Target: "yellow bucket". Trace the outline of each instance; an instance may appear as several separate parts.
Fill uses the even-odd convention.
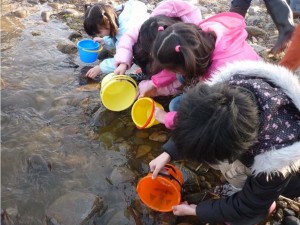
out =
[[[101,84],[100,97],[104,106],[108,109],[112,111],[121,111],[126,109],[130,107],[134,101],[138,92],[138,87],[135,81],[130,77],[126,75],[116,75],[112,73],[107,75],[103,78]]]
[[[157,107],[163,109],[162,105],[156,102],[152,99],[148,97],[144,97],[137,100],[134,104],[131,111],[132,121],[136,124],[137,128],[142,129],[149,128],[154,125],[159,124],[159,123],[154,117],[154,113],[155,107]]]

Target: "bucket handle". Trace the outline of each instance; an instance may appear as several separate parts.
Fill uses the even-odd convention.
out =
[[[182,186],[182,185],[175,177],[170,174],[165,174],[160,172],[157,174],[163,177],[170,178],[171,180],[175,180],[179,185],[181,188]]]
[[[151,98],[152,102],[152,109],[150,114],[145,124],[142,126],[141,127],[137,126],[138,129],[144,129],[148,126],[151,121],[154,114],[155,106],[154,100],[152,99]]]
[[[97,50],[89,50],[82,48],[82,50],[86,52],[90,52],[94,53],[102,51],[103,47],[103,45],[100,45],[100,48]]]

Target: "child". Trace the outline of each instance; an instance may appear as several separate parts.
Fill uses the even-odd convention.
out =
[[[280,194],[290,197],[300,197],[300,84],[296,76],[283,67],[261,62],[245,61],[234,63],[222,68],[213,76],[211,80],[190,89],[182,99],[178,111],[178,115],[173,137],[163,147],[165,152],[149,163],[154,178],[168,161],[181,158],[214,164],[213,167],[225,168],[221,164],[231,165],[237,161],[247,169],[241,170],[236,175],[243,173],[248,179],[235,183],[242,183],[242,189],[229,197],[201,202],[197,205],[181,204],[173,207],[173,214],[178,215],[197,215],[200,220],[207,222],[226,222],[233,224],[253,225],[263,220],[268,214],[268,210]],[[231,171],[222,169],[222,173],[226,178]],[[230,182],[241,176],[232,175]]]
[[[200,10],[196,7],[189,3],[185,1],[179,0],[167,0],[162,2],[152,11],[151,17],[156,17],[150,19],[144,23],[142,29],[140,30],[141,26],[137,26],[133,27],[127,32],[123,36],[120,42],[119,48],[117,49],[115,57],[117,67],[114,72],[116,74],[124,74],[126,70],[131,67],[133,56],[133,49],[135,45],[140,49],[135,51],[143,50],[147,50],[145,54],[149,54],[152,44],[153,39],[155,38],[158,31],[158,27],[162,26],[166,28],[171,23],[161,16],[169,17],[184,22],[197,24],[201,22],[202,18]],[[143,61],[140,66],[144,69],[143,73],[147,73],[149,71],[145,71],[145,64],[149,63],[142,58],[142,59],[137,58],[138,62]],[[142,43],[140,43],[140,39],[143,39],[142,36],[148,38]],[[171,73],[171,76],[176,77],[175,73]],[[148,34],[152,37],[147,37]],[[140,54],[139,52],[135,57]]]
[[[118,48],[119,42],[122,36],[126,31],[132,27],[136,26],[140,26],[149,16],[146,5],[144,3],[134,0],[130,0],[124,4],[119,6],[115,9],[111,5],[105,4],[96,4],[87,8],[85,13],[84,28],[87,34],[91,36],[100,36],[95,38],[93,39],[99,42],[103,45],[110,49]],[[110,58],[104,60],[98,65],[89,70],[86,75],[91,78],[95,78],[99,73],[110,73],[114,71],[115,67],[115,62],[114,58]],[[121,13],[118,15],[116,14]]]
[[[188,82],[200,76],[202,80],[210,79],[211,74],[227,63],[237,60],[260,60],[258,55],[246,41],[247,33],[245,29],[245,22],[242,16],[235,13],[221,13],[202,21],[198,26],[191,24],[178,23],[171,26],[160,32],[153,45],[152,54],[154,61],[165,69],[182,74]],[[159,82],[154,83],[152,77],[152,81],[142,81],[139,86],[142,93],[151,93],[150,96],[167,95],[177,94],[178,90],[172,87],[177,87],[181,84],[178,80],[172,81],[173,77],[170,77],[169,85],[166,76],[163,84],[167,87],[158,86]],[[167,113],[161,110],[157,110],[156,115],[156,119],[162,123],[168,128],[172,128],[174,123],[174,119],[176,115],[176,111]]]

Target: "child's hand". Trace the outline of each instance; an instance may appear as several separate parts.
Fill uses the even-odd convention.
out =
[[[150,97],[154,96],[156,92],[156,88],[151,80],[144,80],[139,83],[139,94],[138,98],[145,97]]]
[[[173,211],[173,214],[177,216],[187,216],[189,215],[196,216],[196,205],[194,204],[189,205],[187,202],[184,202],[179,205],[175,206],[172,207]]]
[[[122,75],[126,73],[125,72],[127,69],[127,65],[123,63],[119,64],[119,66],[114,70],[114,74],[118,75]]]
[[[104,45],[104,41],[103,38],[97,37],[96,36],[93,40],[95,41],[93,42],[98,42],[102,45]]]
[[[163,168],[171,159],[170,155],[168,153],[164,152],[154,159],[149,163],[150,171],[153,172],[152,175],[152,179],[154,179],[156,178],[158,174]]]
[[[156,107],[155,108],[154,116],[157,121],[163,124],[165,123],[165,117],[167,113],[167,111],[166,113],[163,109]]]
[[[98,65],[94,67],[89,70],[86,74],[87,77],[94,79],[101,71],[100,66]]]

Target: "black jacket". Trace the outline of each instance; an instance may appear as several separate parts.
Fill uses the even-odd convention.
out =
[[[269,207],[280,195],[285,195],[289,197],[295,197],[300,196],[300,90],[300,84],[296,76],[284,68],[262,62],[253,62],[247,61],[243,62],[236,62],[227,66],[213,76],[212,80],[207,82],[208,86],[223,82],[228,84],[246,89],[252,93],[257,103],[260,114],[260,124],[258,136],[258,142],[239,160],[245,165],[251,169],[252,173],[248,178],[242,190],[229,197],[216,200],[210,200],[202,202],[197,205],[196,211],[197,215],[201,221],[210,222],[229,222],[235,224],[255,224],[263,219],[267,216]],[[164,151],[170,154],[171,158],[174,160],[181,158],[180,154],[171,138],[163,147]]]

